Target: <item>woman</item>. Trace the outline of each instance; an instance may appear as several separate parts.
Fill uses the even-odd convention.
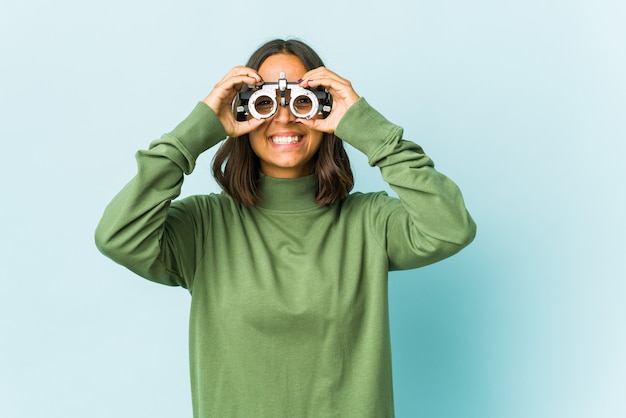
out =
[[[465,207],[461,193],[451,180],[434,170],[432,162],[416,144],[402,139],[402,129],[386,120],[352,89],[351,83],[326,68],[315,52],[297,40],[274,40],[258,48],[246,66],[235,66],[175,129],[137,154],[138,174],[109,204],[96,231],[96,244],[104,254],[142,276],[162,284],[182,286],[191,292],[190,357],[194,417],[392,417],[393,411],[390,340],[387,301],[387,279],[389,270],[416,268],[450,256],[472,241],[476,227]],[[294,89],[326,90],[332,97],[332,106],[310,118],[296,117],[289,106],[278,105],[274,114],[268,118],[238,117],[247,108],[238,101],[238,92],[276,82],[283,76]],[[192,172],[197,156],[226,137],[214,160],[214,173],[225,193],[189,197],[173,201],[180,193],[184,175]],[[349,193],[353,180],[342,139],[364,153],[400,198],[392,198],[383,193]]]

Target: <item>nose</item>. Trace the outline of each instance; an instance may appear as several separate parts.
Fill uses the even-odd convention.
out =
[[[274,121],[286,124],[295,121],[296,117],[292,113],[288,105],[283,106],[279,105],[277,108],[276,113],[274,117]]]

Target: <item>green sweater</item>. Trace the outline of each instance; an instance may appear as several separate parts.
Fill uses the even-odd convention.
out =
[[[180,194],[184,173],[190,174],[200,153],[218,143],[227,134],[211,109],[202,103],[173,131],[137,153],[138,173],[107,207],[95,233],[99,251],[143,277],[162,284],[184,286],[191,294],[190,333],[189,346],[194,417],[289,418],[310,417],[377,418],[394,416],[387,289],[388,271],[415,268],[441,260],[459,251],[473,239],[476,229],[456,185],[433,168],[433,163],[416,144],[402,139],[402,132],[361,99],[344,115],[335,134],[367,155],[370,164],[377,167],[400,199],[381,193],[353,193],[341,202],[321,207],[314,204],[315,176],[292,179],[261,178],[261,203],[255,207],[242,206],[224,193],[194,196],[174,201]]]

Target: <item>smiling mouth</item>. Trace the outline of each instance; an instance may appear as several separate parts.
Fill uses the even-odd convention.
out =
[[[275,144],[283,145],[288,144],[293,144],[301,142],[304,138],[304,136],[298,135],[296,136],[273,136],[269,138],[269,141]]]

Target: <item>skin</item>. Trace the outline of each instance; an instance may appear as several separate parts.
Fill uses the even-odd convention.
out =
[[[294,178],[308,175],[312,173],[314,157],[321,143],[324,132],[333,133],[348,108],[359,99],[350,82],[324,67],[307,71],[300,59],[291,54],[277,54],[268,57],[257,71],[243,66],[234,67],[214,88],[204,101],[216,113],[228,135],[235,137],[248,133],[253,151],[259,157],[261,170],[265,175],[282,178]],[[277,111],[271,118],[258,120],[252,118],[246,121],[237,121],[232,113],[232,102],[239,89],[245,84],[262,84],[263,80],[277,81],[281,71],[286,73],[286,77],[289,82],[300,82],[300,87],[326,87],[333,97],[333,106],[329,115],[324,119],[300,119],[292,115],[288,107],[279,107]],[[271,139],[277,136],[297,136],[299,140],[296,144],[275,144]]]

